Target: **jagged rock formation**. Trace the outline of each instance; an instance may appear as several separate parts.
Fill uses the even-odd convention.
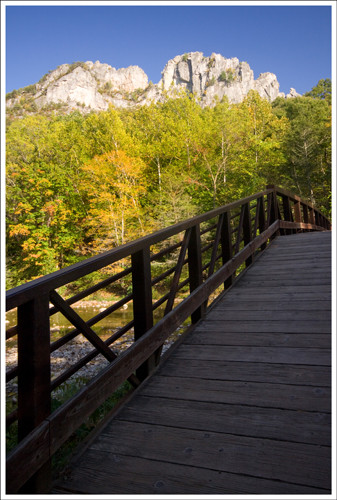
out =
[[[262,73],[255,82],[253,72],[247,62],[240,62],[237,58],[227,59],[220,55],[214,53],[209,57],[204,57],[201,52],[195,52],[181,56],[177,56],[167,63],[162,74],[162,79],[157,86],[162,85],[165,90],[169,90],[173,88],[185,88],[201,98],[202,104],[208,106],[212,105],[216,96],[221,100],[226,95],[231,103],[240,103],[251,89],[257,90],[262,97],[272,101],[279,95],[279,84],[275,75],[271,73]]]
[[[191,92],[199,98],[201,106],[211,106],[226,96],[231,103],[240,103],[252,88],[271,102],[279,96],[289,98],[299,96],[293,88],[289,94],[279,93],[279,84],[275,75],[271,73],[263,73],[255,81],[253,71],[246,62],[241,62],[236,58],[226,59],[222,55],[213,53],[210,57],[206,57],[200,52],[194,52],[177,56],[167,63],[162,73],[162,77],[158,84],[149,83],[147,75],[138,66],[116,69],[106,64],[88,61],[84,63],[63,64],[43,77],[38,83],[7,95],[7,105],[9,109],[17,107],[23,98],[36,110],[43,108],[63,108],[67,111],[78,109],[85,111],[107,109],[111,104],[117,107],[129,107],[161,101],[183,89]],[[24,109],[30,111],[29,106]]]

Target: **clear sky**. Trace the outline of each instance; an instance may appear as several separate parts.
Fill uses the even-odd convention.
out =
[[[99,61],[117,68],[138,65],[143,69],[153,83],[158,83],[165,65],[169,59],[187,52],[200,51],[209,57],[213,51],[228,58],[235,57],[248,63],[253,70],[256,79],[263,72],[275,73],[280,84],[280,91],[288,93],[291,86],[301,94],[310,90],[322,78],[331,78],[331,6],[322,2],[313,4],[289,2],[285,5],[277,5],[264,1],[263,6],[254,4],[232,6],[225,2],[182,5],[173,2],[167,6],[159,2],[148,5],[126,5],[118,6],[111,1],[101,5],[91,2],[74,5],[69,2],[39,3],[31,6],[29,1],[17,6],[14,2],[6,2],[6,92],[35,83],[45,74],[59,65],[79,61]]]

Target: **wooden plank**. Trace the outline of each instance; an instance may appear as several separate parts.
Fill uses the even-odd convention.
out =
[[[319,269],[324,272],[331,272],[331,255],[326,254],[321,259],[313,255],[307,256],[304,254],[285,255],[283,256],[276,253],[268,256],[268,258],[264,259],[265,255],[261,255],[257,262],[257,265],[252,267],[249,272],[252,272],[257,269],[263,271],[264,268],[271,269],[279,269],[284,270],[288,266],[292,269],[298,270],[300,273],[306,267],[309,272],[312,268],[316,273]]]
[[[270,270],[271,271],[282,274],[288,269],[300,275],[305,271],[312,273],[313,275],[318,273],[331,274],[330,266],[330,262],[327,258],[326,262],[314,262],[312,263],[303,261],[300,263],[287,262],[281,263],[269,262],[261,262],[259,266],[251,267],[248,274],[252,275],[254,274],[263,273],[267,274]]]
[[[331,271],[331,256],[327,256],[320,260],[312,257],[308,258],[302,255],[302,258],[293,257],[289,260],[285,258],[279,260],[276,265],[275,261],[278,257],[276,256],[271,260],[262,261],[262,256],[260,264],[261,266],[261,272],[264,268],[274,270],[280,269],[282,271],[288,267],[289,269],[293,269],[297,272],[301,273],[306,267],[308,271],[317,272],[320,270],[323,272],[327,273]],[[257,268],[253,267],[250,271]]]
[[[267,264],[275,264],[275,259],[277,258],[279,264],[290,264],[296,265],[312,263],[317,264],[325,263],[329,263],[331,259],[331,252],[323,252],[321,256],[319,252],[307,254],[304,252],[300,253],[293,253],[289,254],[289,252],[282,254],[280,251],[272,253],[262,255],[259,260],[258,265]]]
[[[213,380],[226,380],[241,381],[262,382],[277,383],[291,385],[303,385],[327,387],[331,387],[331,370],[329,366],[321,366],[288,364],[268,363],[244,362],[246,363],[220,360],[212,360],[211,365],[209,360],[199,360],[189,359],[187,363],[184,358],[176,358],[173,353],[159,371],[160,375],[169,377],[198,378]]]
[[[263,332],[267,333],[271,332],[288,333],[311,333],[324,334],[331,333],[331,324],[330,320],[327,320],[316,322],[304,320],[298,321],[289,321],[285,324],[282,320],[267,320],[260,321],[240,320],[237,318],[234,320],[228,320],[226,317],[226,321],[219,315],[217,319],[211,319],[212,327],[212,331],[220,331],[236,333],[249,332],[256,333],[257,331],[262,333]],[[210,321],[209,316],[206,321]]]
[[[256,299],[248,300],[229,300],[229,298],[225,298],[217,307],[217,311],[223,311],[223,312],[240,310],[265,311],[280,311],[280,304],[282,304],[282,309],[288,311],[331,311],[331,300],[322,300],[318,301],[314,300],[299,301],[295,299],[293,300],[284,300],[281,302],[272,301]],[[226,314],[225,313],[224,318],[225,320]]]
[[[224,298],[224,304],[236,303],[239,297],[241,301],[247,301],[256,300],[266,302],[277,301],[281,303],[285,301],[296,300],[298,303],[302,301],[308,301],[315,295],[315,301],[331,301],[331,291],[321,292],[316,295],[313,290],[307,291],[298,290],[298,287],[294,286],[292,290],[287,293],[283,292],[278,292],[274,287],[267,289],[257,290],[259,289],[251,289],[247,290],[241,289],[240,291],[233,289],[230,294],[226,295]]]
[[[233,405],[214,403],[171,399],[160,397],[155,398],[139,395],[131,400],[118,416],[118,420],[146,423],[154,425],[160,424],[165,426],[217,432],[223,432],[245,436],[257,437],[312,444],[331,446],[331,434],[330,430],[331,418],[329,414],[312,412],[273,409],[269,408],[251,407],[244,405]]]
[[[286,277],[291,277],[294,279],[306,277],[314,279],[325,278],[331,278],[331,272],[327,269],[328,270],[323,270],[319,268],[313,269],[308,268],[308,266],[304,266],[300,269],[286,266],[282,268],[275,266],[271,267],[265,266],[262,268],[252,268],[249,273],[247,271],[247,277],[255,277],[257,276],[261,278],[265,277],[269,277],[275,279]]]
[[[274,363],[308,364],[310,365],[331,366],[331,356],[330,349],[314,348],[291,348],[285,347],[237,346],[205,345],[200,346],[194,345],[184,345],[180,346],[179,350],[174,355],[181,358],[188,359],[219,360],[261,362],[270,362],[271,359]]]
[[[280,260],[287,260],[291,259],[300,260],[301,256],[304,256],[307,260],[314,259],[312,260],[328,259],[331,255],[332,251],[330,246],[320,246],[310,245],[307,249],[299,248],[297,246],[292,249],[288,247],[284,248],[280,247],[276,247],[272,244],[274,246],[270,246],[267,252],[262,255],[260,262],[265,261],[272,261],[277,253]]]
[[[230,297],[241,296],[241,293],[254,294],[254,290],[257,295],[262,294],[266,294],[270,295],[271,293],[284,294],[288,294],[288,295],[297,293],[299,299],[305,294],[316,294],[319,296],[326,293],[331,294],[331,284],[324,284],[315,286],[311,285],[299,285],[294,283],[294,282],[290,285],[280,285],[276,288],[274,284],[267,284],[262,288],[254,286],[253,285],[252,281],[247,281],[241,282],[241,280],[236,283],[235,287],[230,292]]]
[[[277,333],[273,332],[263,333],[241,333],[238,335],[237,333],[218,331],[212,331],[212,323],[204,322],[194,334],[190,336],[184,341],[184,345],[205,345],[212,346],[216,345],[227,346],[252,346],[302,348],[331,348],[331,335],[327,334],[315,334]]]
[[[258,265],[266,263],[271,264],[275,263],[275,258],[277,258],[280,265],[287,264],[287,263],[297,265],[303,263],[328,263],[331,259],[331,252],[323,252],[321,256],[319,252],[307,254],[304,252],[300,253],[293,253],[289,254],[288,252],[283,254],[281,252],[273,253],[261,255],[259,260]]]
[[[296,321],[303,320],[318,321],[327,320],[330,316],[329,311],[284,311],[263,311],[263,320],[290,321],[288,320]],[[223,321],[232,320],[244,320],[259,321],[261,318],[261,311],[240,311],[240,315],[235,311],[226,311],[226,314],[218,309],[214,309],[208,314],[208,319],[222,319]]]
[[[245,405],[284,409],[324,412],[331,413],[330,389],[326,387],[301,386],[271,383],[261,383],[245,381],[213,380],[198,379],[198,383],[194,378],[166,377],[158,375],[143,389],[142,394],[153,397],[160,397],[164,395],[168,398],[209,402]]]
[[[312,233],[315,236],[309,237],[308,235],[304,237],[299,235],[297,235],[291,239],[283,238],[279,238],[275,243],[275,245],[273,241],[273,248],[279,248],[283,250],[287,249],[292,250],[299,251],[301,246],[304,252],[309,251],[320,248],[325,249],[330,247],[331,243],[331,234],[327,234],[326,238],[324,237],[324,233],[321,232],[316,234]],[[323,237],[316,238],[319,233]]]
[[[168,457],[163,461],[152,460],[134,456],[126,456],[98,450],[89,450],[81,460],[77,468],[68,473],[67,480],[63,481],[53,488],[53,494],[113,494],[160,495],[169,494],[173,495],[192,494],[262,494],[266,491],[270,494],[322,494],[327,493],[327,489],[286,482],[236,474],[214,470],[204,467],[207,463],[197,467],[167,462]]]
[[[304,291],[305,290],[311,290],[313,291],[322,289],[327,290],[331,290],[331,279],[315,279],[315,280],[307,278],[305,279],[297,279],[295,284],[294,279],[282,279],[282,281],[278,280],[267,280],[264,278],[260,279],[256,278],[249,278],[249,280],[246,276],[243,282],[243,277],[235,286],[239,288],[243,287],[247,289],[252,288],[264,289],[272,287],[279,287],[282,292],[286,289],[297,287]]]
[[[222,433],[206,433],[202,431],[179,429],[159,425],[151,426],[146,424],[116,421],[107,426],[90,448],[92,450],[106,451],[113,454],[133,456],[137,455],[141,448],[143,457],[154,460],[167,460],[168,455],[172,462],[185,465],[198,466],[205,464],[213,470],[223,471],[303,484],[319,487],[330,488],[330,448],[321,446],[239,436],[234,436]],[[120,436],[128,436],[127,441]]]
[[[319,255],[320,251],[324,253],[331,253],[331,234],[329,240],[325,241],[321,239],[318,241],[294,241],[292,244],[291,241],[281,240],[280,239],[273,241],[270,247],[270,252],[268,252],[268,255],[278,252],[282,255],[300,254],[301,252],[305,255]]]

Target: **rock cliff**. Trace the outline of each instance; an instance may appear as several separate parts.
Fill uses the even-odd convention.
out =
[[[253,71],[247,62],[241,62],[236,58],[228,59],[219,54],[214,53],[207,58],[200,52],[192,52],[177,56],[166,64],[160,81],[156,84],[149,82],[146,73],[136,65],[126,68],[116,69],[107,64],[88,61],[84,63],[63,64],[43,77],[37,84],[7,94],[7,108],[20,108],[20,103],[26,103],[25,110],[30,111],[29,105],[35,109],[46,108],[50,109],[63,107],[66,112],[78,109],[85,111],[107,109],[111,104],[117,107],[130,107],[161,101],[181,90],[190,91],[199,98],[201,106],[212,106],[216,101],[226,96],[231,103],[240,103],[252,88],[271,102],[279,96],[289,98],[299,96],[295,90],[291,88],[289,94],[279,93],[279,84],[274,73],[262,73],[255,81]]]

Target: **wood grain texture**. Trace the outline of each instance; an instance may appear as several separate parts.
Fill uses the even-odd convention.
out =
[[[138,494],[142,493],[159,495],[166,494],[176,495],[187,494],[250,494],[263,491],[267,494],[322,494],[327,493],[325,489],[260,478],[212,470],[208,468],[192,467],[188,465],[169,463],[162,461],[156,461],[134,456],[116,455],[102,451],[89,449],[86,454],[81,460],[78,468],[74,470],[65,483],[60,483],[52,489],[54,494],[78,494],[85,493],[95,495],[98,491],[102,494]]]
[[[55,486],[54,493],[164,494],[328,494],[331,489],[331,370],[331,305],[330,232],[289,234],[275,238],[268,249],[224,295],[218,303],[148,379],[135,391],[133,396],[107,424],[69,471],[68,477]]]

